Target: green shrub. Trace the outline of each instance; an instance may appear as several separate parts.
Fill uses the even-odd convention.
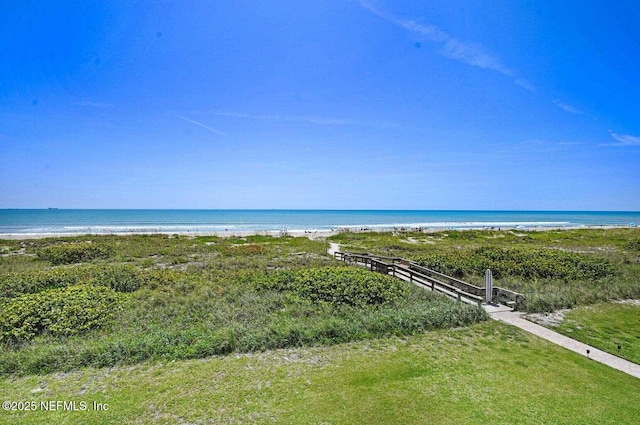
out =
[[[160,279],[161,273],[157,274],[146,272],[141,272],[131,265],[104,265],[100,266],[60,267],[46,270],[8,273],[0,276],[0,298],[14,298],[25,294],[36,293],[46,289],[67,287],[82,284],[92,284],[96,286],[104,286],[120,292],[132,292],[136,290],[147,280]]]
[[[48,288],[53,288],[64,287],[88,282],[90,278],[91,274],[87,268],[75,268],[58,268],[45,270],[7,273],[0,277],[0,297],[5,298],[14,298],[21,295],[31,293],[35,293]]]
[[[538,278],[571,280],[576,279],[597,279],[615,274],[616,270],[613,264],[606,260],[582,254],[550,249],[481,247],[473,250],[429,254],[415,259],[418,263],[425,267],[457,277],[463,277],[467,275],[482,275],[488,267],[492,270],[494,277],[517,276],[532,279]]]
[[[102,259],[109,258],[113,253],[113,249],[107,246],[90,243],[67,243],[63,244],[53,245],[41,248],[36,252],[38,258],[44,260],[48,261],[55,265],[71,264],[91,261],[95,259]]]
[[[152,270],[146,270],[139,272],[139,274],[141,281],[141,285],[149,288],[154,289],[174,284],[179,280],[180,273],[170,269],[156,269]]]
[[[264,248],[262,246],[255,244],[248,244],[242,245],[232,246],[224,249],[222,252],[223,255],[232,256],[250,256],[262,254],[264,252]]]
[[[457,251],[453,251],[449,252],[436,252],[416,258],[415,261],[422,266],[453,277],[462,278],[467,274],[470,274],[477,269],[471,264],[470,259],[461,252]]]
[[[628,242],[626,247],[628,250],[635,251],[640,251],[640,239],[636,239]]]
[[[110,265],[98,268],[94,272],[92,282],[95,285],[107,287],[119,292],[132,292],[138,289],[141,285],[142,280],[140,274],[134,265]]]
[[[12,300],[6,301],[0,305],[0,343],[18,343],[30,340],[42,333],[47,332],[55,336],[65,336],[83,332],[103,326],[121,306],[122,296],[107,288],[87,285],[78,285],[69,287],[49,289],[35,294],[26,294]]]
[[[289,271],[277,273],[268,277],[263,283],[263,287],[271,289],[294,291],[303,297],[315,301],[322,301],[337,305],[342,304],[357,306],[387,304],[393,303],[399,300],[407,294],[407,285],[401,281],[388,276],[360,269],[344,267],[327,267],[316,269],[306,269],[293,272]]]

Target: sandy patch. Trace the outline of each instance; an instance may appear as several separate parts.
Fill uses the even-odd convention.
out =
[[[640,300],[635,300],[630,299],[626,300],[618,300],[614,301],[615,303],[624,304],[628,304],[636,306],[640,306]]]
[[[525,316],[526,319],[540,325],[547,327],[557,327],[563,322],[565,314],[572,310],[568,309],[564,309],[549,313],[530,313]]]
[[[406,239],[402,239],[401,242],[404,242],[412,244],[428,244],[435,245],[436,243],[435,241],[427,239],[421,239],[419,240],[413,237],[407,237]]]

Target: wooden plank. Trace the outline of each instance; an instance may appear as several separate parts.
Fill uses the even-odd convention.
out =
[[[483,298],[474,294],[471,294],[456,287],[437,280],[413,271],[404,267],[396,265],[395,268],[404,272],[403,274],[406,278],[408,275],[412,283],[418,282],[424,286],[428,286],[426,282],[431,283],[431,290],[437,290],[444,293],[443,288],[447,293],[455,294],[455,298],[465,297],[475,302],[482,301]]]
[[[363,265],[373,271],[382,273],[406,280],[415,285],[443,293],[448,296],[455,299],[459,302],[469,302],[473,304],[481,305],[483,297],[467,292],[450,283],[446,283],[415,270],[415,268],[424,270],[425,272],[432,273],[439,277],[443,278],[470,288],[479,288],[467,283],[435,271],[420,266],[412,262],[396,257],[375,256],[367,253],[348,253],[336,252],[336,256],[343,261],[359,265]],[[392,260],[392,264],[379,260],[382,258]]]

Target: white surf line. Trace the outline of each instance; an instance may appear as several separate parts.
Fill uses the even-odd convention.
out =
[[[640,365],[636,364],[583,343],[570,338],[522,318],[520,313],[491,306],[485,306],[485,309],[493,319],[515,326],[525,331],[558,345],[596,361],[623,372],[640,379]]]

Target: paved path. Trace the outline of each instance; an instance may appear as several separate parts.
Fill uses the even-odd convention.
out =
[[[497,307],[488,305],[485,308],[492,318],[517,327],[544,339],[587,357],[587,350],[590,350],[588,357],[593,360],[604,364],[640,379],[640,365],[634,363],[623,359],[565,336],[539,325],[529,321],[521,317],[522,313],[512,311],[507,307]]]
[[[509,307],[500,305],[484,305],[485,310],[489,313],[492,318],[517,327],[525,331],[582,355],[587,356],[591,359],[638,378],[640,378],[640,365],[636,364],[570,338],[527,320],[521,317],[523,313],[515,312]],[[328,254],[334,257],[335,252],[340,251],[340,246],[336,243],[330,242],[330,246],[328,250]]]

